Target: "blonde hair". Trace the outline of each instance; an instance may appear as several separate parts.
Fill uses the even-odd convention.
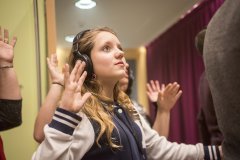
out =
[[[109,145],[113,148],[117,148],[121,147],[114,143],[114,141],[111,136],[114,128],[115,126],[112,119],[111,115],[108,113],[111,113],[113,108],[112,107],[113,102],[110,98],[102,96],[101,94],[102,90],[102,86],[101,85],[97,79],[91,79],[89,80],[84,82],[82,89],[82,93],[91,92],[92,96],[88,99],[81,111],[87,115],[89,119],[90,118],[96,121],[100,126],[100,130],[98,136],[97,134],[96,142],[98,146],[100,146],[99,141],[101,137],[104,134],[106,134],[107,140]],[[91,50],[92,50],[94,46],[95,38],[99,33],[105,31],[105,32],[109,32],[115,35],[116,37],[116,33],[111,29],[107,27],[103,27],[101,28],[92,29],[87,31],[86,31],[78,41],[78,51],[82,54],[87,54],[90,59],[91,57]],[[117,83],[114,88],[113,95],[115,103],[116,102],[117,102],[124,107],[131,117],[136,118],[132,103],[130,99],[124,92],[119,90],[118,83]],[[73,48],[69,57],[69,62],[70,68],[71,70],[74,66],[74,62]],[[104,102],[108,104],[109,106],[104,108],[102,103],[100,102]]]

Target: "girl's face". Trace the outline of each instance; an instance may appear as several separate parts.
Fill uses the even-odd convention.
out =
[[[115,83],[126,75],[125,68],[126,62],[124,57],[124,53],[122,50],[120,43],[118,39],[115,35],[111,33],[106,31],[101,31],[103,32],[98,33],[94,40],[94,46],[91,52],[91,57],[93,64],[94,68],[94,72],[96,75],[98,80],[103,81],[109,82],[110,81],[115,81]]]

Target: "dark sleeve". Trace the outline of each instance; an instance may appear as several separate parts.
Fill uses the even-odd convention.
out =
[[[210,139],[211,137],[206,124],[207,124],[206,121],[202,108],[200,108],[200,109],[197,116],[198,124],[199,131],[200,135],[201,142],[205,145],[210,145],[211,143]]]
[[[214,107],[212,96],[207,79],[204,73],[200,84],[200,103],[201,107],[205,120],[206,126],[210,137],[211,144],[218,145],[219,145],[222,143],[223,137],[218,125],[217,119]]]
[[[21,111],[22,109],[22,100],[10,100],[0,99],[0,131],[1,131],[13,128],[18,126],[21,125],[22,121]]]
[[[153,106],[153,117],[148,116],[147,119],[148,117],[151,127],[153,127],[156,117],[158,108],[157,102],[152,102],[152,105],[150,106]]]

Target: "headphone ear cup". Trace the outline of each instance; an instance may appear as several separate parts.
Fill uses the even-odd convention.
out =
[[[73,52],[74,56],[74,65],[75,65],[77,60],[79,60],[84,61],[86,65],[84,70],[87,71],[87,75],[86,79],[87,81],[92,79],[93,69],[93,65],[91,60],[88,55],[84,54],[82,54],[78,51],[74,51],[76,52]]]
[[[87,75],[86,80],[91,80],[92,79],[93,71],[93,65],[91,60],[88,55],[84,54],[82,54],[83,60],[86,64],[85,69],[86,72],[87,70]]]

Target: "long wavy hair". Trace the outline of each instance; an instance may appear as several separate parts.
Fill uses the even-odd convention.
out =
[[[109,145],[113,148],[119,148],[120,146],[115,143],[111,135],[115,126],[110,113],[111,113],[113,109],[112,104],[113,106],[114,101],[122,105],[133,119],[138,119],[136,112],[133,107],[133,105],[130,99],[124,92],[120,90],[117,82],[114,87],[113,94],[114,100],[109,99],[111,98],[106,97],[101,94],[103,89],[101,84],[96,78],[92,78],[91,80],[85,81],[82,87],[82,94],[90,91],[92,95],[87,101],[82,108],[81,112],[85,113],[88,117],[96,121],[100,126],[100,130],[98,134],[96,139],[96,143],[100,146],[99,141],[102,135],[106,134],[107,140]],[[95,38],[100,32],[109,32],[117,36],[115,32],[111,29],[107,27],[98,28],[92,29],[84,33],[82,37],[77,42],[79,47],[78,50],[81,54],[87,54],[91,60],[91,52],[94,46]],[[74,62],[73,47],[68,61],[71,71],[75,64],[74,65],[73,60]],[[103,102],[109,105],[105,108],[102,103]]]

